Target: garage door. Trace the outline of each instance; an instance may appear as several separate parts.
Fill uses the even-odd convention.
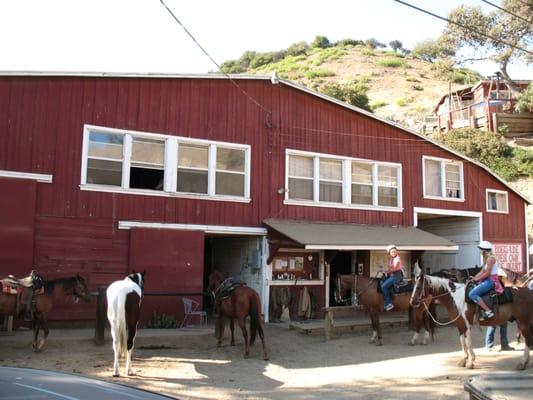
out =
[[[456,253],[434,251],[425,253],[422,258],[424,264],[434,272],[444,268],[466,268],[475,266],[480,264],[480,257],[477,247],[480,235],[479,219],[468,217],[440,217],[442,218],[423,219],[419,220],[418,227],[423,230],[453,241],[460,247]]]

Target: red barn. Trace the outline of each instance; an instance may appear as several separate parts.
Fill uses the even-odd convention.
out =
[[[81,273],[93,289],[103,287],[133,270],[147,270],[146,292],[162,295],[145,297],[143,323],[155,312],[183,317],[183,307],[171,293],[189,293],[200,301],[207,274],[215,268],[244,280],[261,293],[267,320],[269,300],[279,287],[289,287],[297,297],[304,286],[311,295],[315,315],[322,306],[332,304],[329,276],[337,272],[355,271],[372,276],[387,261],[385,247],[395,242],[409,267],[423,251],[423,262],[433,271],[449,267],[469,267],[481,262],[476,246],[480,239],[494,241],[500,261],[510,268],[524,272],[528,267],[525,207],[529,201],[484,166],[411,131],[329,97],[276,77],[135,75],[79,74],[1,74],[0,80],[0,274],[24,275],[34,267],[48,279]],[[58,308],[53,317],[57,320],[93,320],[93,305]]]

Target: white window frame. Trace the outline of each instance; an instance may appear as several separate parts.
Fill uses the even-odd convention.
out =
[[[463,163],[460,161],[424,155],[422,158],[422,173],[423,195],[424,199],[431,199],[447,201],[461,202],[465,202],[464,179]],[[438,161],[440,165],[441,178],[440,187],[441,196],[435,196],[426,194],[426,160]],[[446,192],[446,176],[445,169],[446,165],[455,165],[459,166],[460,190],[461,197],[457,198],[447,197],[442,194]]]
[[[508,214],[509,214],[509,207],[508,192],[503,190],[491,189],[487,188],[486,191],[486,211],[491,213]],[[505,201],[506,209],[505,211],[497,210],[493,210],[489,208],[489,193],[500,194],[504,194],[505,196]]]
[[[379,210],[395,212],[403,212],[402,195],[402,163],[385,162],[365,159],[347,157],[330,154],[312,152],[290,149],[286,149],[285,160],[285,191],[284,204],[291,205],[337,208],[350,209],[373,210]],[[313,200],[290,199],[288,191],[289,185],[289,156],[301,156],[312,157],[314,169],[313,174]],[[319,164],[321,157],[338,161],[342,161],[343,171],[342,175],[343,179],[342,186],[342,203],[319,201]],[[352,162],[359,162],[372,164],[372,179],[373,201],[373,205],[351,204],[351,168]],[[378,174],[377,176],[378,165],[385,166],[395,167],[397,171],[397,181],[398,187],[397,196],[397,206],[378,206]]]
[[[80,190],[132,194],[169,197],[190,198],[238,202],[250,202],[251,160],[251,149],[250,145],[174,136],[156,133],[112,128],[85,124],[83,130],[83,139]],[[102,185],[87,183],[87,165],[90,134],[93,130],[103,133],[124,135],[122,174],[122,182],[121,186]],[[136,189],[129,188],[129,179],[131,160],[131,146],[133,137],[161,140],[165,141],[164,190]],[[208,194],[177,192],[177,157],[180,143],[209,146]],[[245,169],[244,196],[219,195],[215,194],[216,156],[216,146],[241,150],[245,152]]]

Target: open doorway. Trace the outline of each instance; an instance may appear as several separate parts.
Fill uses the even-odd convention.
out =
[[[329,263],[330,267],[330,272],[329,293],[334,294],[335,276],[338,274],[348,274],[352,273],[352,251],[326,251],[325,256]],[[329,302],[329,306],[335,306],[344,305],[335,301],[334,296],[330,295]]]

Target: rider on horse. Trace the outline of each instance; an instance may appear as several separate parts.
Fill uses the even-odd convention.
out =
[[[391,244],[387,248],[387,253],[390,255],[389,264],[388,276],[385,280],[381,282],[381,288],[385,301],[384,311],[391,311],[394,307],[392,300],[390,291],[393,285],[398,283],[402,281],[403,277],[403,264],[397,250],[396,245]]]
[[[481,270],[471,279],[478,285],[468,293],[470,299],[481,307],[485,311],[480,315],[480,320],[491,319],[495,314],[480,297],[494,289],[498,294],[503,293],[504,290],[499,279],[498,273],[499,269],[499,265],[495,256],[493,253],[493,244],[487,241],[481,241],[478,246],[483,257],[484,265]]]

